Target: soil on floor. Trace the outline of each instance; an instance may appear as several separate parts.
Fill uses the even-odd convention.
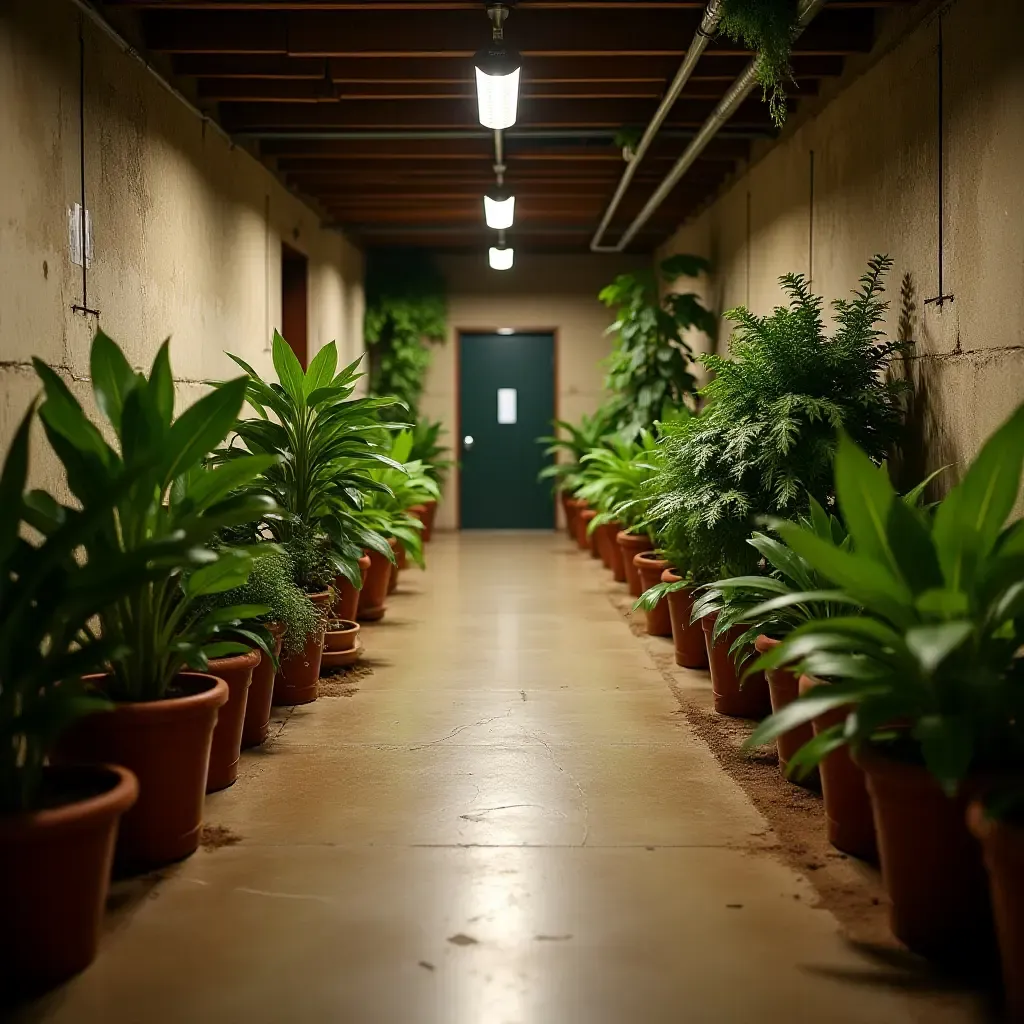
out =
[[[365,662],[358,662],[354,665],[324,672],[321,676],[319,683],[319,697],[326,698],[351,697],[358,693],[360,682],[373,675],[373,667]]]

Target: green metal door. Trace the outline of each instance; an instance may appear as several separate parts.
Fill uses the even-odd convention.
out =
[[[551,334],[461,335],[460,354],[460,383],[461,437],[457,439],[460,447],[461,474],[460,481],[461,524],[464,529],[553,529],[555,522],[555,506],[549,483],[536,480],[547,460],[535,438],[549,433],[555,413],[554,362],[554,338]]]

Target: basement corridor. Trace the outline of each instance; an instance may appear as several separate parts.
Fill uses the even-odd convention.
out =
[[[910,991],[886,983],[885,969],[847,945],[809,884],[784,864],[767,823],[687,724],[665,678],[608,597],[605,575],[558,534],[448,534],[431,544],[428,572],[407,571],[384,622],[372,630],[372,675],[334,683],[317,703],[276,714],[273,741],[261,752],[244,754],[239,782],[208,800],[206,848],[155,877],[116,886],[109,931],[94,967],[18,1019],[78,1024],[747,1024],[941,1023],[977,1020],[960,996]]]

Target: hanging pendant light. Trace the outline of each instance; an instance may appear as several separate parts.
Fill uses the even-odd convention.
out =
[[[501,271],[509,270],[513,267],[514,261],[514,249],[510,247],[502,246],[500,247],[491,247],[489,250],[489,264],[491,269]]]
[[[494,26],[492,43],[478,52],[474,59],[478,99],[479,119],[483,126],[493,130],[502,130],[512,127],[516,122],[517,116],[521,67],[521,57],[518,52],[505,46],[502,25],[508,14],[508,7],[503,4],[491,4],[487,9]]]
[[[511,228],[514,222],[515,204],[515,196],[498,187],[485,194],[484,201],[485,221],[489,228],[500,230]]]

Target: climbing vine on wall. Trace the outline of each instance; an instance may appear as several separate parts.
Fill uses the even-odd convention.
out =
[[[768,103],[773,121],[780,127],[784,124],[787,111],[785,84],[792,79],[790,54],[798,19],[798,0],[724,0],[719,30],[737,43],[741,43],[758,53],[757,80],[762,87],[764,99]]]
[[[406,403],[415,419],[432,355],[431,344],[443,342],[447,332],[447,302],[444,278],[427,252],[416,249],[382,249],[370,251],[367,262],[364,337],[370,363],[370,392],[375,395],[393,395]]]

